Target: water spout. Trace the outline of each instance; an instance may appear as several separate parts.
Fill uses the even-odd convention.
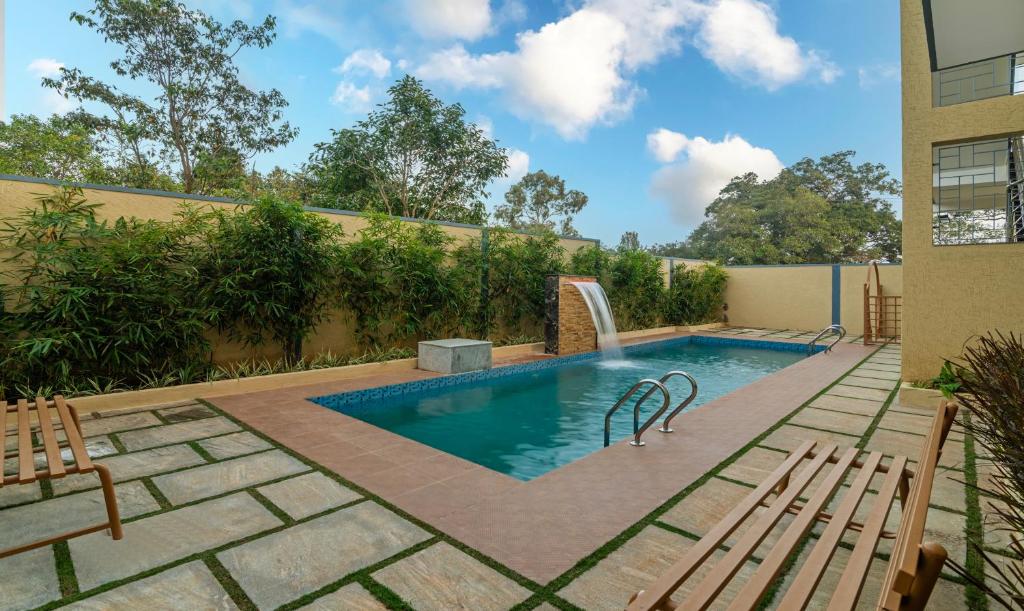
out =
[[[612,360],[620,360],[624,357],[618,338],[613,315],[605,292],[601,285],[595,282],[572,282],[582,295],[590,311],[597,333],[598,346],[605,358]]]

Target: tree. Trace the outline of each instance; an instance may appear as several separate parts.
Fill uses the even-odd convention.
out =
[[[332,130],[333,140],[317,144],[306,168],[313,182],[314,202],[325,207],[371,210],[409,217],[478,223],[484,221],[485,211],[482,199],[487,197],[486,186],[495,178],[503,175],[507,166],[507,153],[473,124],[465,122],[465,111],[459,104],[445,105],[416,79],[407,75],[389,88],[389,99],[351,129]]]
[[[63,181],[103,182],[108,175],[95,141],[87,126],[69,116],[54,115],[45,121],[33,115],[16,115],[7,122],[0,121],[0,173],[43,178],[51,178]]]
[[[861,262],[873,259],[897,260],[901,249],[900,223],[886,197],[900,194],[900,185],[881,164],[866,163],[856,167],[850,162],[854,151],[842,151],[817,160],[805,159],[782,171],[774,180],[761,181],[753,172],[734,178],[705,210],[706,219],[684,242],[689,252],[699,257],[735,264],[818,263]]]
[[[622,234],[618,248],[621,251],[630,251],[641,250],[638,233],[635,231],[627,231]]]
[[[505,204],[498,205],[495,211],[495,218],[506,226],[513,229],[533,231],[541,230],[556,231],[556,226],[562,235],[578,236],[579,234],[572,224],[573,216],[582,210],[588,203],[588,196],[577,190],[566,190],[564,181],[561,177],[540,170],[526,174],[505,193]]]
[[[43,79],[43,83],[67,97],[105,106],[109,114],[92,116],[96,129],[101,129],[139,181],[159,167],[174,167],[185,192],[203,192],[213,186],[208,179],[211,172],[197,176],[197,168],[213,166],[222,168],[233,159],[247,160],[257,153],[269,151],[291,141],[297,133],[287,122],[281,122],[285,99],[278,90],[255,91],[241,83],[234,60],[238,53],[249,47],[266,48],[274,39],[275,18],[269,16],[256,27],[237,21],[225,26],[203,13],[174,0],[95,0],[95,6],[86,13],[71,12],[72,21],[90,28],[123,49],[123,56],[110,63],[115,75],[135,81],[141,80],[156,88],[157,94],[150,100],[122,91],[116,86],[86,75],[76,68],[63,68],[56,79]]]

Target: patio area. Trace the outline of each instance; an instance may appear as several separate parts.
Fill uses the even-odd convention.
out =
[[[5,610],[69,605],[73,608],[362,609],[401,608],[426,609],[622,609],[630,595],[650,582],[785,458],[785,453],[807,438],[915,457],[932,414],[896,402],[900,367],[900,347],[867,348],[851,344],[850,351],[815,358],[849,363],[811,391],[806,399],[777,408],[779,414],[737,447],[709,448],[713,464],[689,478],[687,461],[674,452],[666,465],[678,463],[672,491],[660,491],[621,516],[612,531],[567,532],[565,543],[537,536],[547,548],[567,547],[573,554],[528,560],[529,548],[503,548],[509,537],[494,537],[493,522],[479,521],[516,498],[528,499],[510,505],[521,522],[498,521],[513,533],[563,528],[565,519],[587,525],[589,512],[602,512],[602,504],[539,504],[509,487],[508,478],[437,451],[425,458],[411,446],[388,445],[390,433],[341,426],[327,442],[314,438],[322,426],[286,402],[302,402],[325,418],[348,418],[305,401],[310,387],[152,407],[82,419],[90,453],[112,469],[125,527],[125,540],[113,542],[105,533],[96,533],[1,560]],[[973,443],[958,426],[947,443],[933,492],[925,539],[942,543],[957,562],[969,562],[964,533],[985,527],[993,548],[1002,541],[992,524],[984,524],[990,508],[964,483],[985,485],[986,464],[975,453]],[[97,479],[92,474],[0,489],[0,521],[19,526],[0,531],[0,548],[101,520],[104,510]],[[952,574],[943,576],[932,599],[932,609],[965,609],[971,594]],[[801,340],[799,332],[730,328],[722,333]],[[880,548],[865,595],[874,596],[884,570],[886,550]],[[840,551],[818,593],[827,597],[844,561]],[[289,418],[291,435],[281,435],[281,421],[260,417],[270,409]],[[651,444],[646,455],[664,457],[673,448]],[[679,430],[699,420],[678,419]],[[545,477],[587,462],[591,456]],[[799,557],[789,568],[790,574],[801,566]],[[524,490],[544,477],[520,485]]]

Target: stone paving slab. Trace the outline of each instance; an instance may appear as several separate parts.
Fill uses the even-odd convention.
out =
[[[659,577],[694,544],[693,540],[654,526],[649,526],[560,591],[559,596],[588,611],[622,611],[634,593],[646,587]],[[753,572],[755,565],[747,562],[737,576],[710,608],[715,609],[724,608]],[[719,551],[695,573],[671,598],[677,602],[695,587],[721,556]]]
[[[865,367],[858,367],[854,373],[857,377],[896,382],[900,380],[902,374],[898,371],[892,371],[878,370]]]
[[[17,485],[11,484],[0,487],[0,508],[2,508],[42,499],[42,494],[39,483]]]
[[[826,394],[819,397],[812,402],[809,407],[856,414],[873,417],[882,409],[883,402],[877,401],[836,396]]]
[[[826,395],[848,397],[883,402],[888,398],[890,391],[885,391],[877,389],[846,385],[847,384],[837,384],[828,391]]]
[[[128,414],[98,418],[81,419],[82,436],[89,437],[124,431],[162,424],[156,416],[149,412],[138,412]]]
[[[171,503],[177,505],[216,495],[310,470],[307,465],[277,449],[269,451],[197,467],[155,477],[151,480],[164,494]]]
[[[100,458],[118,453],[108,436],[100,436],[91,438],[85,440],[86,451],[91,458]],[[18,457],[12,457],[4,461],[3,468],[4,474],[15,474],[18,470]],[[36,470],[46,469],[48,463],[45,452],[36,452],[33,457]],[[66,464],[71,464],[75,462],[71,448],[65,448],[61,450],[62,461]]]
[[[0,550],[51,537],[57,534],[106,522],[107,516],[101,489],[89,491],[6,509],[0,512],[0,524],[4,525],[0,530]],[[159,510],[160,506],[141,482],[131,482],[114,486],[121,518],[125,519]],[[108,538],[105,533],[97,533]]]
[[[841,448],[853,447],[860,441],[859,437],[796,426],[787,424],[780,427],[759,443],[762,446],[790,452],[795,450],[805,441],[812,440],[824,443],[835,443]]]
[[[844,378],[842,383],[845,385],[884,390],[888,392],[897,386],[896,380],[885,380],[857,375],[858,371],[854,371],[853,374]]]
[[[267,498],[275,505],[296,521],[354,501],[362,497],[359,493],[347,488],[320,472],[313,472],[258,488],[258,492]]]
[[[201,440],[197,442],[210,455],[219,460],[256,452],[272,448],[272,444],[257,436],[247,431],[236,433]]]
[[[324,596],[307,605],[300,607],[299,611],[386,611],[387,608],[357,583],[352,583]]]
[[[101,462],[108,467],[115,482],[124,481],[206,463],[204,459],[191,448],[186,445],[174,445],[104,458]],[[62,479],[51,481],[55,495],[93,487],[98,487],[100,483],[97,474],[69,475]]]
[[[825,410],[808,407],[801,410],[788,421],[791,424],[817,428],[855,436],[862,436],[872,422],[872,417]]]
[[[920,456],[921,449],[925,439],[924,436],[878,428],[875,430],[866,445],[867,450],[878,450],[890,456],[902,454],[912,461],[916,463]],[[942,454],[938,463],[940,467],[963,469],[964,463],[964,442],[951,438],[947,438]]]
[[[217,414],[207,406],[197,403],[183,405],[159,410],[156,411],[165,419],[171,423],[183,422],[216,416]]]
[[[390,565],[373,574],[373,578],[393,591],[418,611],[446,611],[452,609],[467,609],[485,611],[502,611],[520,603],[531,595],[530,591],[445,542],[441,542]]]
[[[234,432],[241,430],[238,426],[226,418],[222,417],[216,417],[125,432],[118,436],[128,452],[132,451],[146,449],[158,446],[174,444]]]
[[[697,536],[702,536],[743,499],[751,493],[751,488],[714,477],[679,501],[676,505],[661,516],[658,520]]]
[[[787,453],[760,447],[755,447],[750,449],[719,473],[720,476],[754,485],[758,485],[768,477],[787,457]]]
[[[278,526],[282,522],[248,494],[240,493],[174,510],[129,523],[124,525],[125,537],[120,541],[114,541],[101,532],[70,540],[69,544],[80,587],[83,591],[169,563],[192,554],[220,546]]]
[[[20,611],[37,607],[61,597],[60,585],[55,570],[55,558],[50,546],[32,550],[13,556],[0,559],[0,571],[3,581],[0,599],[0,608],[11,611]]]
[[[273,608],[317,590],[353,572],[385,559],[411,546],[431,538],[430,534],[380,506],[368,501],[300,524],[220,553],[218,558],[259,608]]]
[[[231,611],[238,608],[207,567],[201,561],[193,561],[146,578],[132,582],[70,605],[66,608],[72,610],[108,611],[114,609],[157,609],[171,611],[192,611],[197,609],[223,611]]]
[[[901,364],[896,364],[872,362],[866,362],[858,367],[857,371],[865,371],[869,370],[900,374],[902,370]]]

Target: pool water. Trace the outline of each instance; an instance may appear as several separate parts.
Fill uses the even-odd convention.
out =
[[[771,349],[749,347],[741,343],[708,345],[689,341],[672,340],[633,347],[621,361],[610,362],[595,358],[542,369],[473,381],[442,388],[418,390],[380,399],[343,402],[334,399],[343,395],[316,398],[316,402],[376,426],[522,480],[532,479],[602,448],[605,412],[640,378],[659,378],[670,370],[685,370],[699,382],[699,393],[687,412],[806,357],[806,353],[792,350],[793,345]],[[632,435],[632,400],[612,417],[611,443]],[[665,383],[672,395],[671,410],[689,394],[690,385],[677,375]],[[661,405],[660,393],[656,393],[641,408],[641,422]],[[651,428],[646,435],[659,434]]]

